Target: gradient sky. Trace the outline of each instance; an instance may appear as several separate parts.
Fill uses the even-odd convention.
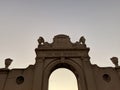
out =
[[[78,41],[81,36],[85,36],[87,46],[91,48],[89,54],[91,58],[91,63],[96,64],[102,67],[105,66],[113,66],[109,58],[113,56],[118,56],[116,57],[120,58],[120,8],[120,0],[88,0],[90,1],[84,0],[0,0],[0,54],[0,68],[4,67],[4,59],[7,58],[11,58],[14,60],[11,66],[11,68],[24,68],[28,66],[30,64],[34,64],[35,62],[35,55],[36,57],[34,50],[37,46],[38,45],[37,40],[39,36],[43,36],[45,40],[45,41],[52,42],[52,39],[55,35],[60,34],[66,34],[70,36],[72,42],[74,42]]]

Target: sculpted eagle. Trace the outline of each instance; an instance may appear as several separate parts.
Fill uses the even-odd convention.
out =
[[[43,45],[44,43],[44,38],[43,37],[39,37],[38,41],[39,45]]]
[[[80,45],[81,43],[84,44],[85,44],[86,38],[85,40],[84,36],[82,36],[79,41]]]

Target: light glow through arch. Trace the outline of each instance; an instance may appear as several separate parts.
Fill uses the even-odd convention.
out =
[[[58,69],[57,69],[51,73],[50,77],[49,78],[49,85],[48,90],[78,90],[77,81],[77,80],[73,72],[68,69],[64,68],[60,68]]]

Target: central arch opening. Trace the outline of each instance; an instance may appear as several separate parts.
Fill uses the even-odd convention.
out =
[[[59,68],[55,70],[54,70],[51,74],[49,78],[49,83],[48,90],[78,90],[77,81],[76,77],[72,71],[68,69],[64,68]]]

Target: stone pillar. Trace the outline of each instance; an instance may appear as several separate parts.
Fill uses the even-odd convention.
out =
[[[33,89],[31,90],[42,90],[43,78],[43,64],[44,58],[36,58],[36,61],[34,73],[34,75],[33,79],[34,77],[33,82]]]
[[[87,87],[87,90],[97,90],[95,81],[93,73],[91,66],[91,64],[88,57],[86,58],[82,58],[83,60],[84,73],[85,73],[86,82],[87,86],[86,84]]]

